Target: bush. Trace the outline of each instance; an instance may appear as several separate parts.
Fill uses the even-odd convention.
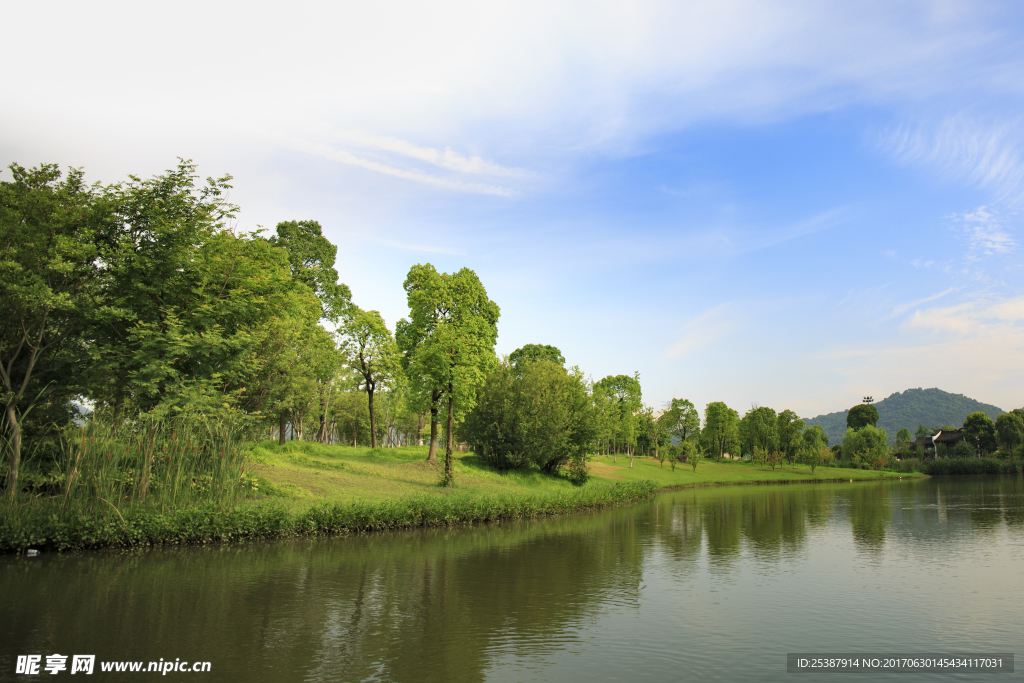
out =
[[[923,462],[918,458],[904,458],[897,463],[896,471],[907,473],[916,472],[922,472]]]
[[[1012,474],[1017,473],[1017,469],[1013,464],[993,458],[938,458],[922,466],[922,471],[927,474],[935,476],[968,475],[989,475]]]
[[[461,430],[465,440],[479,446],[479,455],[496,469],[505,470],[535,466],[553,475],[568,463],[578,460],[584,469],[587,450],[595,434],[595,417],[582,375],[578,371],[568,372],[563,368],[547,361],[520,362],[519,366],[512,366],[506,359],[492,371],[478,392],[476,406],[467,416]]]

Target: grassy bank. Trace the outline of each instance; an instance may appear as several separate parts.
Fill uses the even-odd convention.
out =
[[[61,550],[238,541],[285,536],[361,532],[523,519],[595,509],[639,501],[667,489],[701,486],[820,481],[879,480],[908,474],[818,467],[814,473],[804,464],[770,468],[743,461],[701,462],[696,471],[686,464],[674,468],[650,458],[634,458],[632,468],[628,458],[603,456],[590,463],[591,482],[576,488],[568,480],[535,472],[496,472],[472,454],[456,454],[456,489],[439,488],[440,465],[425,464],[426,448],[373,449],[291,442],[282,447],[266,442],[255,447],[247,463],[248,476],[255,477],[255,490],[228,503],[190,504],[176,508],[163,504],[130,503],[116,508],[106,500],[92,504],[63,505],[59,497],[37,499],[6,508],[0,532],[0,553],[31,548]]]

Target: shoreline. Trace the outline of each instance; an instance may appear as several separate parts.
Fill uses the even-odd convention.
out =
[[[696,482],[660,486],[650,480],[600,483],[562,493],[539,495],[440,493],[379,502],[355,501],[316,504],[295,512],[273,499],[249,500],[227,508],[210,502],[193,508],[163,512],[142,508],[126,510],[121,514],[75,515],[61,521],[43,507],[30,511],[28,518],[0,528],[0,554],[19,554],[31,549],[43,552],[73,552],[94,550],[194,546],[258,541],[301,536],[329,536],[471,525],[582,513],[637,503],[667,493],[690,489],[747,486],[896,481],[929,477],[922,474],[879,473],[877,477],[778,479]]]

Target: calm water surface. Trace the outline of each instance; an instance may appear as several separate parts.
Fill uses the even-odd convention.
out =
[[[786,652],[1024,652],[1024,485],[1019,477],[854,484],[746,487],[681,491],[628,509],[525,523],[448,530],[132,553],[44,554],[36,558],[0,557],[0,680],[57,680],[57,676],[14,676],[17,654],[95,654],[98,660],[207,660],[213,669],[205,674],[169,674],[165,680],[238,681],[738,681],[815,680],[814,676],[786,673]],[[830,680],[1024,680],[1023,660],[1012,675],[947,674],[825,675]],[[154,673],[106,675],[96,672],[95,678],[153,679]]]

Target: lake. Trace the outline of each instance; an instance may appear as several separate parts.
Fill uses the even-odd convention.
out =
[[[163,680],[238,681],[525,681],[1022,680],[1023,662],[1014,674],[788,674],[786,653],[1013,653],[1024,637],[1024,483],[1016,477],[698,489],[668,493],[640,505],[600,513],[477,527],[176,549],[0,558],[0,586],[4,617],[0,626],[0,680],[51,680],[50,674],[15,676],[17,655],[68,655],[67,677],[73,654],[95,655],[96,678],[152,679],[156,673],[103,674],[102,661],[210,662],[209,673],[168,673]]]

